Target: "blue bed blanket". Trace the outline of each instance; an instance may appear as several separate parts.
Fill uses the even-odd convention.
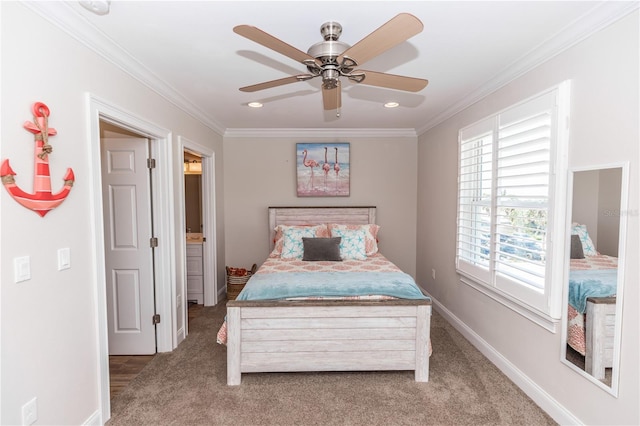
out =
[[[617,269],[608,269],[604,270],[578,270],[570,272],[569,281],[569,304],[581,314],[585,313],[586,310],[587,298],[592,297],[607,297],[616,295],[617,289]]]
[[[379,295],[383,295],[406,299],[430,299],[421,292],[411,276],[403,272],[333,272],[291,272],[260,274],[252,276],[238,296],[236,300],[275,300],[298,297],[333,297]]]

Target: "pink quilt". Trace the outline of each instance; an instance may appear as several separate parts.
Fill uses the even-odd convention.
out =
[[[261,265],[255,274],[281,272],[299,272],[322,271],[359,272],[402,272],[399,268],[380,253],[369,256],[364,260],[324,261],[316,261],[312,262],[295,259],[284,259],[277,256],[271,256]]]
[[[269,257],[257,270],[256,274],[266,274],[280,272],[299,272],[322,271],[359,272],[402,272],[399,268],[380,253],[376,253],[363,260],[327,261],[318,261],[312,262],[295,259],[284,259],[274,255]],[[340,300],[385,300],[394,299],[393,297],[381,295],[369,295],[365,296],[355,296],[341,297]],[[217,343],[226,345],[227,339],[227,329],[225,321],[217,333]],[[327,299],[318,297],[308,297],[304,298],[297,298],[289,300],[310,300]]]

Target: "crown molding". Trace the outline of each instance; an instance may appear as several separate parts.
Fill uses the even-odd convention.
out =
[[[319,138],[332,139],[337,137],[368,138],[416,138],[417,134],[414,128],[381,128],[377,129],[367,128],[348,129],[340,128],[245,128],[230,128],[225,131],[224,136],[226,138],[307,138],[306,139],[318,137]]]
[[[518,78],[599,31],[638,9],[640,2],[635,1],[606,1],[602,2],[577,19],[570,23],[557,33],[551,36],[534,48],[524,54],[485,84],[428,121],[422,126],[416,130],[418,135],[422,134]]]
[[[565,28],[522,56],[485,84],[437,115],[426,121],[424,125],[417,129],[225,129],[222,125],[211,118],[166,82],[161,79],[87,21],[66,2],[26,1],[19,2],[60,28],[68,34],[164,98],[220,135],[230,137],[308,137],[309,133],[314,133],[319,136],[388,137],[411,137],[422,134],[540,65],[600,30],[638,9],[640,2],[635,1],[603,1],[579,18],[568,24]]]
[[[26,1],[20,3],[53,24],[84,45],[105,59],[149,88],[186,113],[199,121],[220,135],[224,134],[224,126],[213,120],[165,81],[161,79],[107,36],[88,22],[66,2],[52,1]]]

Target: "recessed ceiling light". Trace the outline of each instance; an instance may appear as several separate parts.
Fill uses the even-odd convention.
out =
[[[385,109],[386,108],[395,108],[399,106],[399,103],[397,102],[388,102],[384,104]]]
[[[258,102],[252,102],[248,103],[248,106],[252,108],[260,108],[264,105],[262,103]]]

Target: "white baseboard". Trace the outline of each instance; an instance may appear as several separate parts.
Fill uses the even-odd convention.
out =
[[[183,325],[177,332],[177,339],[176,348],[186,337],[185,327]]]
[[[483,339],[450,311],[435,299],[431,297],[435,309],[441,315],[486,357],[495,365],[527,395],[550,416],[557,422],[562,425],[582,425],[582,422],[538,385]]]
[[[93,413],[88,419],[83,422],[83,426],[102,426],[100,411],[98,410]]]

